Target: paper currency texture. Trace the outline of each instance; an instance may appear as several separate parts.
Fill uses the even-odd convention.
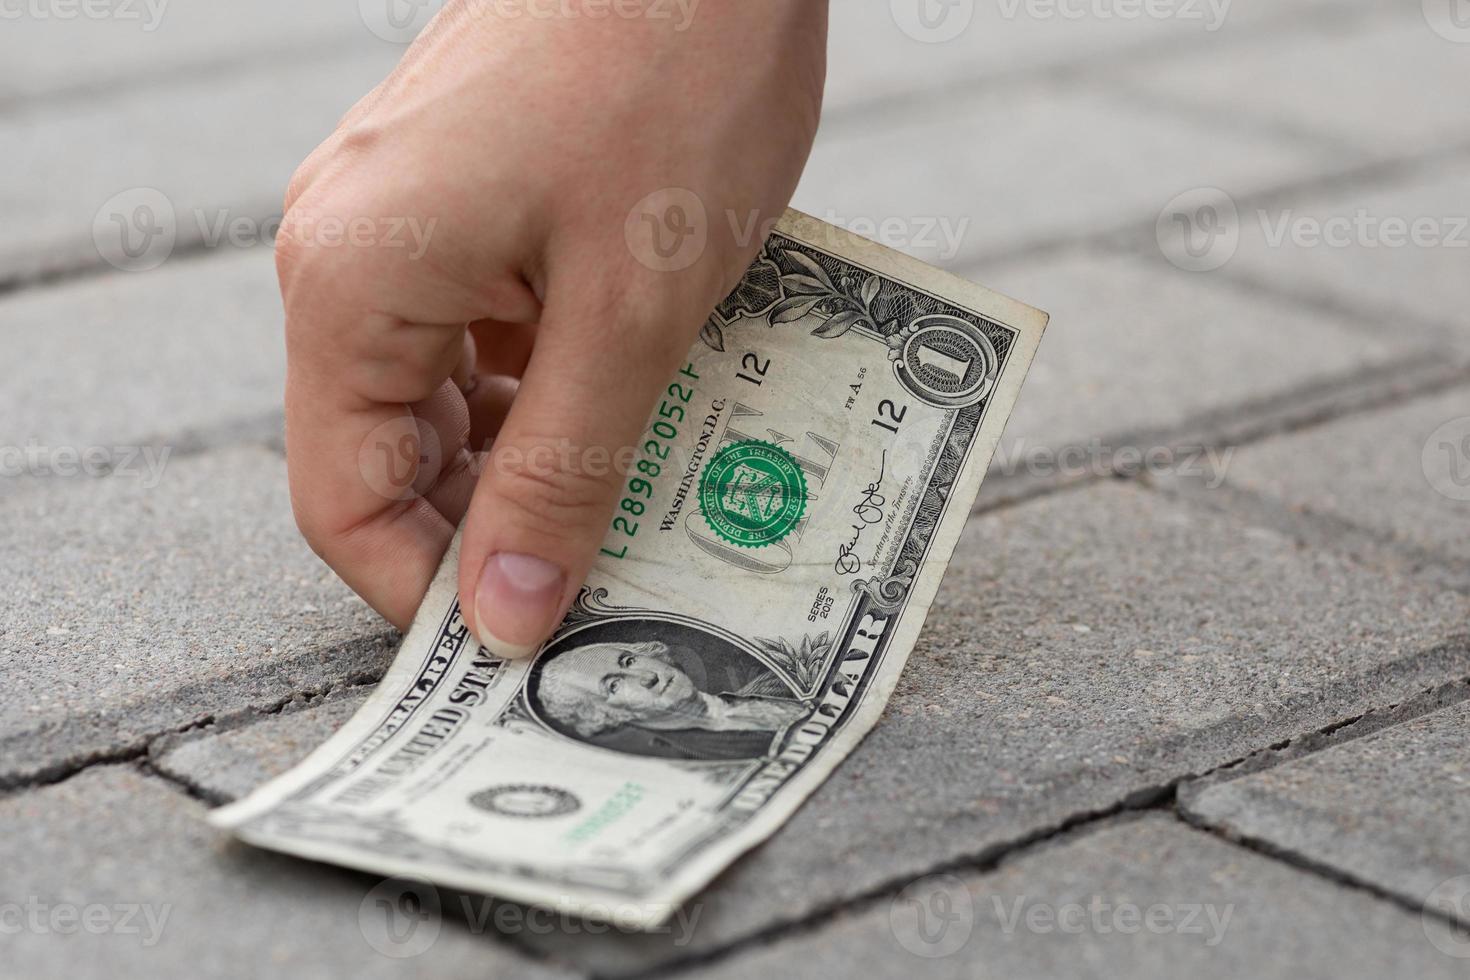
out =
[[[911,651],[1045,326],[1044,314],[792,211],[780,223],[740,286],[709,319],[684,368],[669,381],[629,462],[628,478],[598,563],[565,621],[533,661],[502,662],[477,644],[460,616],[456,595],[457,545],[451,550],[387,676],[359,713],[300,766],[211,818],[256,845],[388,875],[405,875],[636,927],[655,926],[746,850],[773,833],[876,723]]]

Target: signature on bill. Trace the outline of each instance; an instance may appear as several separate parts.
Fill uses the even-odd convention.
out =
[[[883,509],[887,502],[880,490],[886,466],[886,449],[880,457],[880,464],[878,476],[866,486],[860,501],[851,509],[857,520],[852,524],[853,534],[848,541],[839,545],[838,556],[833,568],[837,573],[845,575],[858,573],[863,565],[856,551],[864,531],[873,525],[883,523],[885,516]]]

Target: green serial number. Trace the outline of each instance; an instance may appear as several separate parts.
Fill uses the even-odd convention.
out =
[[[694,388],[676,381],[666,388],[667,397],[661,402],[650,430],[653,437],[644,442],[642,455],[635,464],[623,498],[619,502],[620,513],[612,520],[612,534],[620,533],[631,539],[637,536],[640,526],[638,519],[646,513],[647,503],[654,497],[655,483],[663,472],[679,433],[678,425],[686,419],[685,407],[694,396]],[[604,546],[600,554],[621,560],[627,556],[629,544],[625,541],[617,551]],[[694,381],[699,379],[690,362],[679,372],[679,376]]]

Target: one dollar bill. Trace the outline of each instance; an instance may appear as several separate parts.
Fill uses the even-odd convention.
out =
[[[469,634],[456,599],[458,544],[450,551],[387,676],[361,710],[303,764],[211,817],[254,845],[388,875],[404,875],[635,927],[655,927],[741,854],[776,831],[877,722],[920,630],[1046,324],[1046,315],[796,212],[787,213],[738,288],[709,319],[683,370],[670,379],[639,443],[600,558],[563,625],[531,662],[506,662],[491,655]]]

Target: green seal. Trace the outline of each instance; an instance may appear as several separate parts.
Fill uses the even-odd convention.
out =
[[[761,441],[751,440],[731,444],[720,450],[706,465],[700,479],[699,494],[701,509],[708,524],[723,539],[742,547],[760,547],[780,541],[798,524],[804,514],[807,496],[804,474],[792,455],[778,446]]]

